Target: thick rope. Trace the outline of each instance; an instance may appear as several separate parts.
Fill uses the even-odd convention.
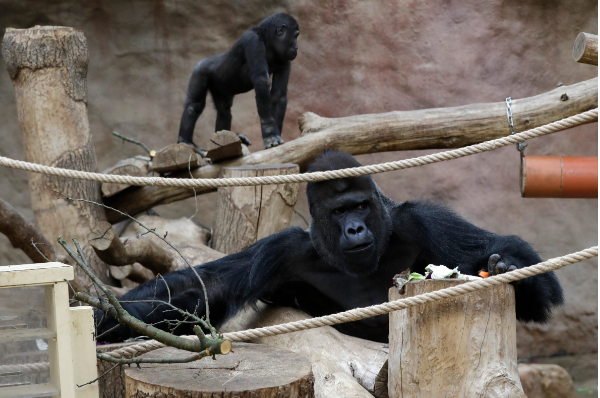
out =
[[[583,261],[598,256],[598,247],[595,246],[578,252],[552,259],[530,266],[487,278],[473,281],[436,291],[373,306],[355,309],[345,312],[278,325],[223,334],[223,337],[235,342],[244,341],[260,337],[277,335],[353,321],[384,314],[418,305],[445,299],[480,290],[505,283],[513,282],[524,278],[559,269],[568,265]],[[125,357],[130,358],[133,354],[137,355],[167,346],[156,341],[153,340],[105,353],[115,358]],[[190,338],[197,338],[194,336],[184,336]]]
[[[25,374],[47,372],[50,370],[50,366],[47,362],[45,363],[32,363],[24,364],[4,365],[0,366],[0,376],[5,376],[9,373],[18,373]]]
[[[272,176],[236,178],[221,178],[187,179],[155,177],[138,177],[95,173],[52,167],[0,157],[0,165],[11,168],[50,175],[106,183],[113,183],[137,186],[161,186],[198,188],[207,187],[214,188],[232,186],[248,186],[319,181],[340,178],[355,177],[370,174],[374,174],[410,168],[463,157],[492,150],[580,125],[598,120],[598,108],[513,135],[457,149],[419,157],[373,165],[337,170],[299,174]]]

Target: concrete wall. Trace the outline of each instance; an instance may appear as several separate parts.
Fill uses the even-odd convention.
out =
[[[306,110],[329,117],[502,101],[507,97],[522,98],[554,89],[560,81],[567,85],[597,76],[597,67],[575,63],[570,56],[574,40],[579,31],[597,33],[597,3],[580,0],[528,1],[503,0],[425,1],[256,1],[110,1],[106,0],[36,1],[0,0],[0,32],[7,27],[25,28],[37,25],[59,25],[75,27],[85,31],[90,52],[88,109],[100,171],[126,156],[141,154],[140,149],[111,137],[112,130],[141,139],[156,150],[175,142],[187,84],[192,68],[200,59],[228,49],[244,30],[274,12],[289,11],[300,23],[299,55],[293,64],[283,137],[287,142],[298,136],[297,118]],[[501,234],[517,234],[532,243],[544,259],[558,256],[597,244],[597,200],[521,199],[518,184],[519,155],[513,146],[496,151],[444,163],[374,176],[383,191],[397,201],[424,198],[446,202],[473,223]],[[597,351],[597,262],[589,260],[558,272],[566,292],[566,304],[548,325],[519,325],[519,356]],[[526,151],[531,155],[597,156],[597,123],[531,141]],[[13,88],[0,60],[0,155],[23,159]],[[260,149],[260,130],[253,92],[235,97],[232,130],[251,137],[253,151]],[[26,173],[0,168],[0,196],[31,217]],[[196,142],[202,146],[214,128],[215,114],[210,101],[196,128]],[[417,156],[436,151],[412,151],[359,156],[361,163],[369,164]],[[23,253],[11,248],[6,237],[0,235],[0,265],[29,262]],[[193,198],[180,203],[159,207],[155,210],[168,218],[194,214]],[[199,213],[195,220],[211,226],[215,193],[198,197]],[[305,197],[301,197],[296,210],[309,217]],[[306,226],[298,216],[292,222]]]

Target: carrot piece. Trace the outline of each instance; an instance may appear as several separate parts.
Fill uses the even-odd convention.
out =
[[[489,272],[482,270],[481,270],[478,275],[483,278],[487,278],[489,276]]]

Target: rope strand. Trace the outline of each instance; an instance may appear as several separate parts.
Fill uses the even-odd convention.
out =
[[[419,157],[391,162],[345,169],[310,173],[273,176],[233,178],[225,178],[181,179],[157,177],[138,177],[95,173],[47,166],[0,157],[0,165],[10,168],[56,176],[105,183],[125,184],[135,186],[160,186],[197,188],[208,187],[213,188],[235,186],[249,186],[320,181],[340,178],[355,177],[370,174],[375,174],[420,166],[463,157],[492,150],[580,125],[598,120],[598,108],[545,125],[513,135],[457,149]]]

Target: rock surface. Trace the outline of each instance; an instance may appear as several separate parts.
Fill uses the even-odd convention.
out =
[[[300,24],[299,55],[293,64],[283,139],[287,142],[298,136],[297,118],[308,110],[327,117],[451,106],[529,96],[554,89],[559,82],[570,84],[597,76],[597,67],[573,62],[571,52],[576,35],[582,31],[597,34],[597,3],[580,0],[517,2],[510,0],[435,2],[408,0],[385,2],[351,0],[301,1],[174,1],[54,0],[42,2],[34,1],[0,0],[0,33],[7,27],[25,28],[37,25],[62,25],[82,29],[89,45],[88,112],[100,171],[126,157],[144,154],[142,149],[110,136],[112,130],[142,140],[154,150],[176,142],[188,79],[195,64],[203,58],[228,49],[244,30],[272,13],[284,11],[293,14]],[[450,162],[374,176],[383,191],[397,201],[420,198],[446,202],[478,226],[503,234],[517,234],[532,243],[544,259],[559,256],[597,244],[598,200],[572,199],[522,199],[519,192],[519,155],[513,146]],[[518,325],[519,356],[536,356],[597,351],[597,261],[593,260],[568,267],[558,273],[565,289],[566,304],[547,325]],[[592,124],[531,141],[525,153],[533,155],[597,156],[597,124]],[[4,62],[0,60],[0,155],[23,160],[14,93]],[[261,136],[253,91],[235,98],[232,131],[248,136],[254,144],[250,150],[260,150]],[[0,195],[30,218],[31,214],[26,172],[0,168]],[[196,127],[196,142],[205,148],[217,116],[209,101]],[[194,198],[156,209],[159,214],[176,218],[195,214]],[[435,151],[412,151],[359,156],[364,165],[423,155]],[[0,265],[29,262],[22,252],[13,250],[5,237],[0,235]],[[198,197],[199,213],[195,219],[210,227],[215,206],[215,193]],[[296,209],[305,217],[309,216],[305,195],[300,196]],[[301,217],[294,217],[293,223],[306,227]]]
[[[528,398],[576,398],[577,394],[570,375],[565,369],[558,365],[554,364],[519,364],[518,369],[521,382],[524,391]]]

